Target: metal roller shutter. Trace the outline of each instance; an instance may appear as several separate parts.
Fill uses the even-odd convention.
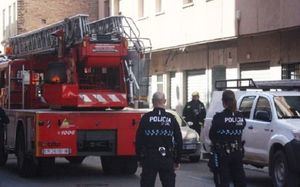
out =
[[[197,91],[199,92],[200,96],[200,101],[202,101],[206,106],[207,102],[207,91],[208,87],[207,82],[207,77],[205,73],[205,70],[200,70],[198,71],[188,71],[187,74],[187,101],[190,101],[192,92]]]

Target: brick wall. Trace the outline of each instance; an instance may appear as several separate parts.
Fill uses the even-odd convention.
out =
[[[89,14],[89,20],[92,21],[98,19],[98,0],[18,0],[18,34],[25,32],[45,26],[62,20],[66,17],[72,16],[78,14]]]

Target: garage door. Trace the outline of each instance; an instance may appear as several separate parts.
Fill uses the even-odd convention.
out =
[[[178,96],[177,92],[178,88],[176,87],[178,87],[178,83],[177,83],[175,73],[172,72],[170,75],[170,103],[171,109],[174,109],[175,110],[178,103],[178,98],[177,94]]]
[[[241,64],[240,67],[241,74],[241,78],[251,78],[255,81],[261,81],[272,80],[272,73],[270,69],[270,63],[268,62],[254,62],[256,63],[251,63]]]
[[[207,81],[207,75],[205,74],[205,70],[200,70],[198,71],[188,71],[187,74],[187,101],[190,101],[191,99],[192,92],[197,91],[198,91],[200,95],[200,99],[206,106],[207,102],[207,88],[208,90]]]

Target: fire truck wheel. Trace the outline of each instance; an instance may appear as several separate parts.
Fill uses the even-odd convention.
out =
[[[105,175],[106,174],[120,174],[121,172],[121,167],[120,169],[121,161],[118,157],[112,156],[101,156],[101,159],[102,169]]]
[[[17,134],[17,145],[16,149],[17,157],[17,166],[19,174],[24,177],[32,177],[37,175],[37,165],[34,161],[34,159],[32,155],[27,155],[25,151],[25,140],[24,131],[22,127],[18,129]]]
[[[43,176],[47,176],[51,174],[54,169],[55,165],[55,157],[52,157],[48,158],[39,158],[38,161],[38,174]]]
[[[84,156],[78,156],[76,157],[65,157],[71,164],[78,165],[82,163],[85,158]]]
[[[135,174],[135,171],[136,173],[138,167],[136,158],[134,157],[126,157],[122,158],[123,160],[123,162],[121,162],[122,166],[122,173],[127,175],[131,175]]]
[[[8,155],[7,151],[5,149],[4,132],[5,134],[4,130],[4,126],[1,124],[0,125],[0,167],[5,165],[7,161]]]

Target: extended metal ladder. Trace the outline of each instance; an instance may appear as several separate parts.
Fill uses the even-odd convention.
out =
[[[88,24],[90,32],[91,35],[96,34],[105,35],[109,35],[118,34],[128,39],[129,41],[129,50],[131,49],[135,50],[140,53],[143,53],[150,52],[151,48],[151,42],[149,38],[141,38],[140,36],[140,32],[132,18],[127,17],[123,16],[113,16],[95,21]]]
[[[57,23],[49,25],[49,26],[39,29],[26,33],[9,38],[9,45],[13,48],[13,52],[12,56],[19,57],[29,54],[37,54],[49,52],[53,52],[58,44],[57,38],[52,36],[54,32],[62,29],[64,32],[64,38],[66,46],[76,43],[81,42],[84,36],[88,33],[88,29],[87,24],[88,15],[78,15],[66,19]]]

